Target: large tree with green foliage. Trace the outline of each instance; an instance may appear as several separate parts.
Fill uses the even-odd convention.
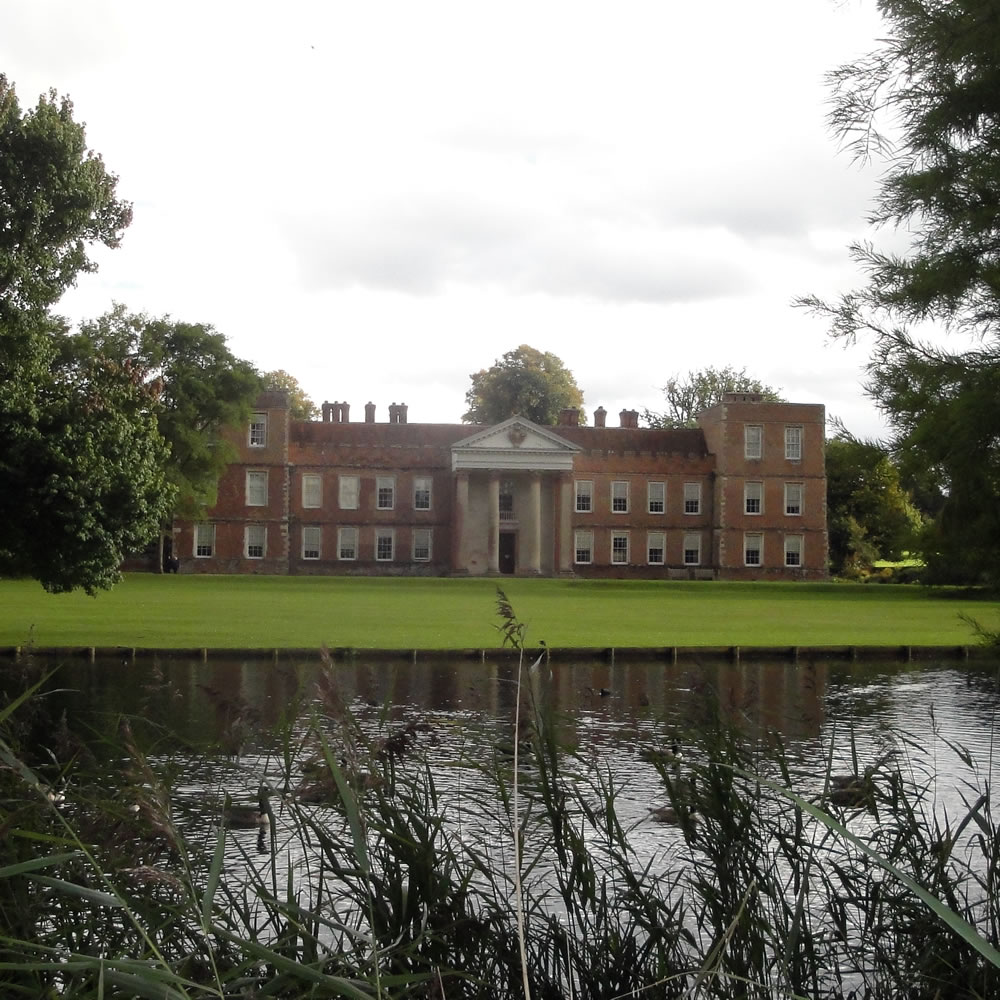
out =
[[[51,93],[41,97],[34,108],[22,112],[12,85],[0,74],[0,575],[31,575],[52,591],[107,588],[117,581],[122,556],[151,539],[172,501],[173,492],[163,473],[165,449],[153,416],[158,401],[131,369],[100,357],[70,361],[60,351],[65,326],[49,311],[80,273],[96,269],[88,253],[93,244],[116,247],[131,218],[131,207],[116,197],[117,179],[106,170],[100,158],[87,149],[84,127],[74,120],[72,103]]]
[[[764,399],[777,401],[781,399],[779,391],[746,374],[745,369],[737,370],[730,365],[720,369],[710,366],[706,368],[671,377],[662,388],[668,408],[663,413],[646,409],[643,414],[644,421],[652,428],[688,428],[697,426],[696,415],[702,411],[722,402],[724,394],[731,392],[760,393]]]
[[[289,409],[291,418],[297,420],[312,420],[320,416],[320,409],[308,395],[294,376],[282,369],[266,372],[262,376],[264,390],[274,390],[287,392],[289,399]]]
[[[867,571],[877,559],[897,560],[914,547],[923,522],[902,484],[900,472],[886,449],[877,442],[858,440],[840,426],[826,445],[827,509],[831,571],[838,574]]]
[[[527,345],[520,345],[517,349],[507,352],[490,367],[470,375],[471,385],[466,394],[467,411],[462,418],[463,422],[485,424],[496,423],[515,415],[520,415],[538,424],[555,425],[562,409],[571,407],[581,409],[584,397],[573,375],[555,354],[540,351]],[[586,419],[581,411],[581,421]]]
[[[110,312],[93,321],[82,324],[77,335],[66,340],[65,349],[77,357],[103,357],[131,367],[159,397],[156,415],[158,430],[169,446],[170,456],[166,468],[167,477],[176,489],[177,505],[174,512],[188,518],[197,518],[215,502],[218,478],[235,453],[223,432],[228,428],[246,424],[263,381],[252,365],[232,355],[224,336],[209,325],[176,321],[169,317],[155,318],[131,313],[118,304]]]
[[[888,163],[871,221],[906,232],[910,240],[904,252],[885,252],[866,242],[851,246],[851,254],[867,274],[867,283],[832,303],[806,297],[802,303],[830,317],[833,336],[849,340],[869,335],[874,343],[866,387],[894,428],[892,446],[903,468],[932,479],[944,500],[924,552],[933,578],[1000,581],[1000,213],[1000,10],[992,0],[878,0],[886,29],[878,51],[833,72],[833,127],[859,157],[884,157]],[[921,340],[921,327],[973,333],[979,342],[973,350],[943,350]]]

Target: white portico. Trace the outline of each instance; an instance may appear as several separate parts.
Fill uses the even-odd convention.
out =
[[[547,428],[515,416],[451,446],[451,458],[455,482],[453,560],[452,571],[474,575],[509,573],[544,575],[572,572],[572,545],[573,461],[580,448]]]

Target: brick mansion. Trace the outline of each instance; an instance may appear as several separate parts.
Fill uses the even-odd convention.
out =
[[[363,420],[352,420],[348,403],[323,403],[321,421],[291,419],[286,394],[271,391],[260,396],[250,422],[238,435],[238,456],[221,477],[216,505],[201,522],[175,522],[172,550],[182,572],[224,573],[482,576],[503,575],[637,578],[818,579],[827,574],[826,494],[823,405],[769,402],[754,394],[734,393],[698,416],[696,429],[666,430],[639,428],[637,410],[622,410],[618,426],[607,426],[603,408],[593,412],[593,426],[581,425],[577,409],[564,410],[557,426],[541,426],[516,416],[495,425],[410,423],[403,403],[388,406],[388,421],[377,421],[375,404],[366,404]]]

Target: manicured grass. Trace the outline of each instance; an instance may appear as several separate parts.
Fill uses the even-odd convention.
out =
[[[975,643],[971,628],[958,617],[964,611],[989,628],[1000,628],[998,603],[978,600],[967,593],[910,586],[844,584],[602,581],[501,579],[493,580],[132,575],[114,590],[92,598],[82,594],[48,595],[34,581],[0,581],[0,646],[25,645],[30,639],[39,647],[114,646],[157,648],[316,648],[320,646],[401,649],[491,648],[498,645],[496,598],[498,581],[506,592],[519,619],[528,625],[528,644],[543,639],[552,647],[776,646],[859,645],[962,645]]]

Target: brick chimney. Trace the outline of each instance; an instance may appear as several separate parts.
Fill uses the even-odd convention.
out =
[[[606,424],[606,411],[603,406],[599,406],[594,412],[594,424],[595,428],[603,428]]]
[[[349,403],[336,401],[332,403],[325,401],[321,406],[323,422],[349,422],[349,413],[350,407]]]
[[[389,422],[392,424],[403,424],[407,423],[407,407],[405,403],[396,404],[394,401],[389,407]]]
[[[558,422],[560,426],[579,426],[579,409],[572,407],[567,407],[560,410]]]
[[[620,428],[638,428],[638,420],[639,414],[637,410],[630,410],[624,409],[619,412]]]
[[[376,407],[373,402],[370,401],[365,404],[365,423],[375,423],[375,415]]]

